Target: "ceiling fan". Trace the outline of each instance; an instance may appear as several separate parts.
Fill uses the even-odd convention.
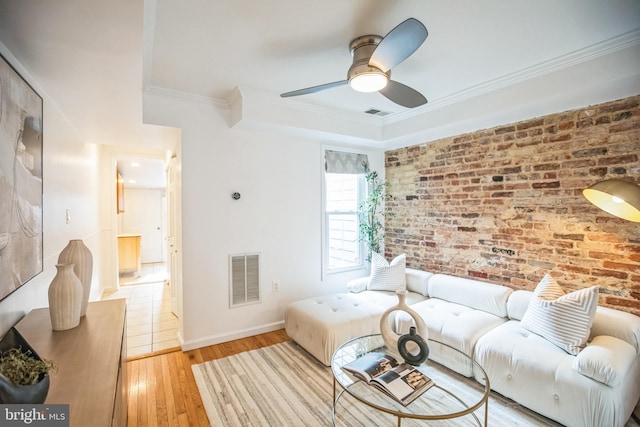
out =
[[[347,79],[284,93],[279,96],[284,97],[289,97],[305,95],[349,84],[354,90],[362,92],[379,92],[394,103],[409,108],[413,108],[427,103],[427,99],[419,92],[401,83],[390,79],[390,70],[402,62],[414,53],[427,38],[428,32],[425,26],[415,18],[409,18],[401,23],[389,32],[386,36],[370,35],[361,36],[351,41],[349,46],[353,59],[352,64],[347,73]]]

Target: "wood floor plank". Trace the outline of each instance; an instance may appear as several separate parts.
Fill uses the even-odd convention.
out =
[[[179,374],[177,362],[178,353],[171,353],[167,355],[169,364],[171,385],[174,391],[173,395],[174,399],[174,403],[178,415],[186,414],[185,403],[180,386]]]
[[[136,416],[136,423],[135,425],[143,427],[148,425],[147,419],[147,386],[148,380],[146,374],[146,366],[145,359],[140,359],[138,369],[139,374],[138,387],[137,389],[140,397],[139,397],[137,406],[138,410]]]
[[[158,427],[168,426],[167,406],[165,393],[164,380],[162,373],[162,364],[161,359],[157,358],[152,359],[153,367],[152,371],[155,379],[155,393],[156,421]]]
[[[178,424],[178,415],[176,410],[175,401],[169,368],[169,363],[167,357],[163,358],[158,358],[161,363],[161,372],[160,374],[163,378],[164,396],[167,415],[167,425],[173,426]]]
[[[185,352],[177,351],[156,355],[146,358],[139,358],[127,362],[129,395],[128,410],[128,427],[148,426],[209,426],[208,419],[191,369],[192,365],[275,344],[289,340],[283,329],[256,336]]]
[[[154,367],[153,358],[145,359],[145,366],[147,378],[147,421],[149,426],[157,426],[158,424],[157,416],[156,387],[156,378],[154,374]]]
[[[196,406],[203,409],[203,405],[196,386],[196,394],[194,395],[189,383],[189,374],[192,375],[191,368],[191,364],[188,357],[178,357],[179,367],[179,375],[180,387],[183,392],[183,397],[185,401],[185,406],[186,412],[190,420],[197,420]],[[193,385],[195,385],[195,379],[192,379]],[[200,425],[199,423],[194,425]]]
[[[128,396],[129,398],[127,403],[128,407],[128,427],[135,427],[136,423],[138,407],[137,406],[139,402],[138,393],[137,393],[139,377],[138,370],[139,364],[136,362],[127,362],[127,373],[129,385],[128,392]],[[133,393],[135,398],[130,398]]]

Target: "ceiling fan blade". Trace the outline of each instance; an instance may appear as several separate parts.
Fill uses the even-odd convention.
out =
[[[382,89],[378,92],[380,93],[393,102],[399,105],[409,108],[414,108],[426,104],[428,101],[421,93],[401,83],[391,80],[390,80],[385,88]]]
[[[409,18],[401,23],[389,32],[380,42],[374,51],[369,61],[369,65],[376,67],[385,72],[398,65],[414,53],[426,39],[428,35],[427,29],[421,22],[414,18]]]
[[[347,85],[349,81],[345,80],[341,80],[343,81],[339,81],[320,85],[306,88],[284,93],[279,96],[284,97],[290,97],[297,96],[314,93],[325,90],[341,86]]]

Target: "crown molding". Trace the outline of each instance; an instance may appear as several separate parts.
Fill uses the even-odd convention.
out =
[[[221,108],[229,108],[229,103],[225,100],[199,95],[187,92],[164,88],[152,85],[147,85],[143,91],[144,95],[158,96],[163,97],[204,104]]]
[[[418,116],[428,111],[457,103],[464,100],[495,91],[564,69],[640,44],[640,28],[639,28],[595,44],[543,62],[535,65],[464,89],[441,98],[430,101],[425,107],[405,111],[382,118],[385,125],[401,121]]]

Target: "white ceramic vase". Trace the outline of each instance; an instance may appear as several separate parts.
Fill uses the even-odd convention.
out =
[[[380,322],[380,329],[383,340],[388,351],[394,356],[402,358],[398,350],[398,340],[400,335],[396,334],[390,325],[391,315],[396,311],[402,311],[407,313],[413,320],[415,324],[417,332],[424,340],[426,342],[428,338],[428,329],[424,321],[420,315],[406,304],[406,297],[408,292],[406,290],[402,291],[396,291],[396,295],[398,296],[398,304],[387,309],[382,315]]]
[[[81,282],[74,272],[74,264],[56,264],[57,273],[50,285],[48,291],[49,307],[52,329],[56,331],[71,329],[79,325],[81,316],[81,309],[83,297],[83,291]]]
[[[58,262],[60,264],[68,263],[74,265],[74,272],[79,279],[82,285],[82,299],[81,316],[85,316],[90,295],[93,264],[93,259],[92,254],[88,247],[79,239],[72,239],[59,255]]]

